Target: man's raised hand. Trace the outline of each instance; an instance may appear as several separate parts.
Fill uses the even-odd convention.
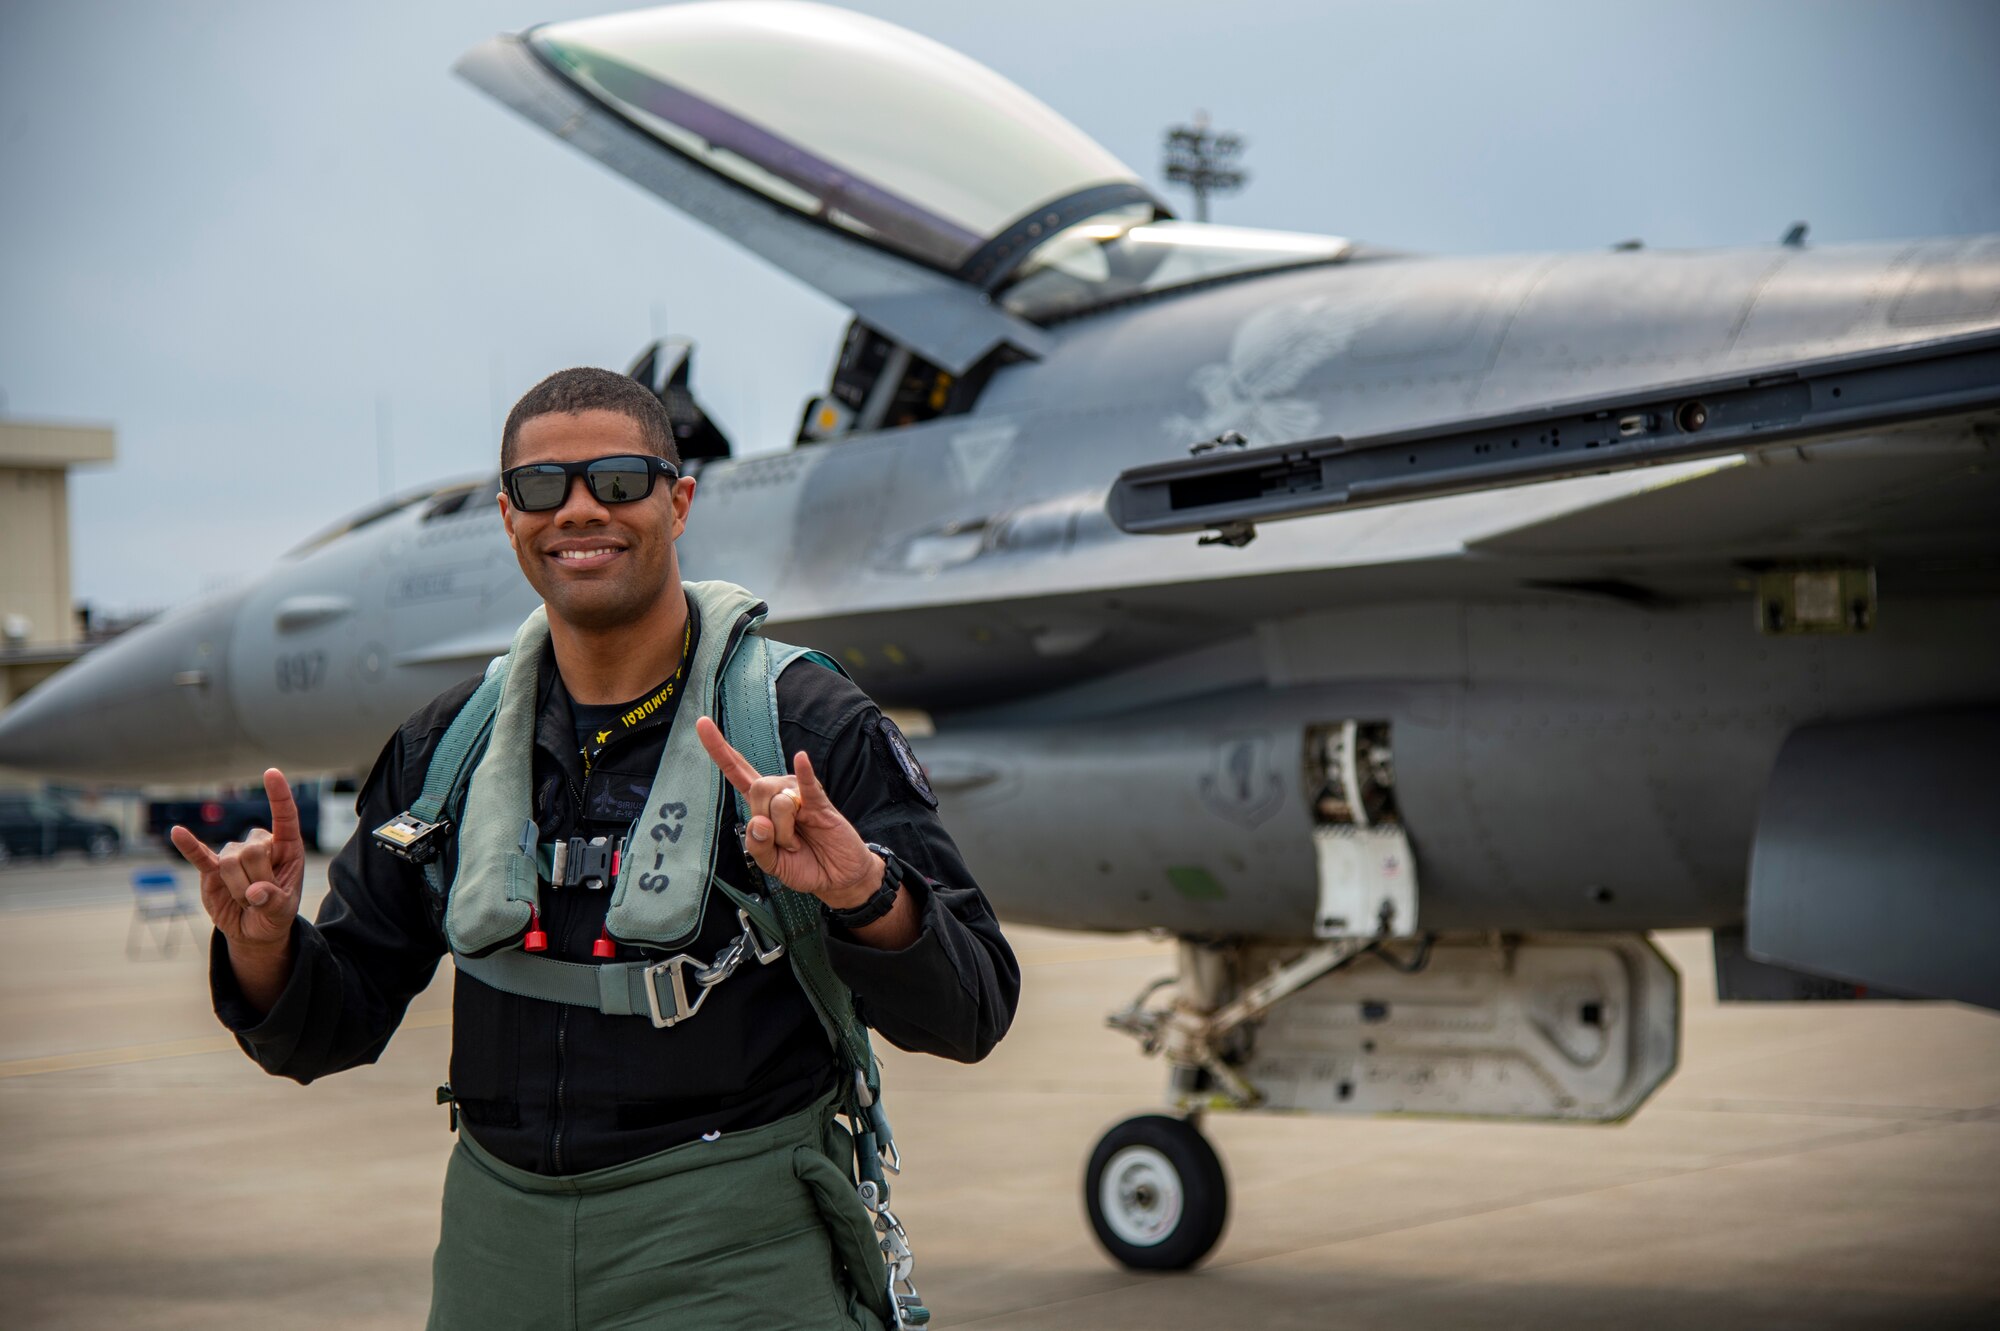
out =
[[[245,841],[228,843],[219,854],[211,851],[190,830],[176,825],[169,833],[174,846],[199,872],[203,907],[229,944],[233,958],[253,953],[282,954],[288,944],[292,921],[299,909],[304,873],[305,851],[296,802],[283,772],[275,768],[265,771],[264,782],[272,813],[272,830],[254,829]]]
[[[728,743],[711,719],[702,716],[695,724],[703,746],[731,786],[745,797],[751,815],[745,828],[744,849],[758,866],[792,890],[813,895],[835,909],[852,908],[866,901],[883,880],[884,864],[825,793],[805,752],[796,754],[792,775],[765,776]]]

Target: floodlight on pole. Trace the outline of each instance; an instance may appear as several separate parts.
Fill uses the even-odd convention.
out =
[[[1170,183],[1185,185],[1193,193],[1196,222],[1208,222],[1208,200],[1211,195],[1235,192],[1247,182],[1248,173],[1235,163],[1246,143],[1238,133],[1212,133],[1206,111],[1197,111],[1191,124],[1170,126],[1164,137],[1164,175]]]

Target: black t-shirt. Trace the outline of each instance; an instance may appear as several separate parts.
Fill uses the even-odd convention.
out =
[[[577,703],[572,699],[571,704],[576,742],[581,753],[601,747],[605,740],[599,737],[611,735],[613,726],[621,716],[632,709],[633,703],[603,704],[589,704]]]

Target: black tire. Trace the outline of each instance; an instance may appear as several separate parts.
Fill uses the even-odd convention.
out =
[[[5,866],[13,857],[13,852],[11,848],[3,838],[0,838],[0,866]]]
[[[107,859],[119,853],[120,841],[116,833],[109,829],[100,829],[92,832],[87,839],[83,848],[87,857],[96,860]]]
[[[1092,1228],[1099,1242],[1118,1263],[1135,1270],[1183,1270],[1194,1266],[1212,1250],[1225,1228],[1228,1202],[1227,1181],[1219,1157],[1197,1128],[1185,1121],[1161,1115],[1144,1115],[1119,1123],[1101,1138],[1090,1159],[1084,1181],[1085,1200]]]

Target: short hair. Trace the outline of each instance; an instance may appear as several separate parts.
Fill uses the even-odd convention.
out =
[[[658,397],[645,386],[625,375],[600,368],[579,367],[560,370],[537,383],[515,403],[506,420],[501,443],[500,464],[503,470],[511,465],[521,426],[528,420],[548,414],[606,410],[626,416],[640,425],[646,448],[678,467],[682,464],[670,418]]]

